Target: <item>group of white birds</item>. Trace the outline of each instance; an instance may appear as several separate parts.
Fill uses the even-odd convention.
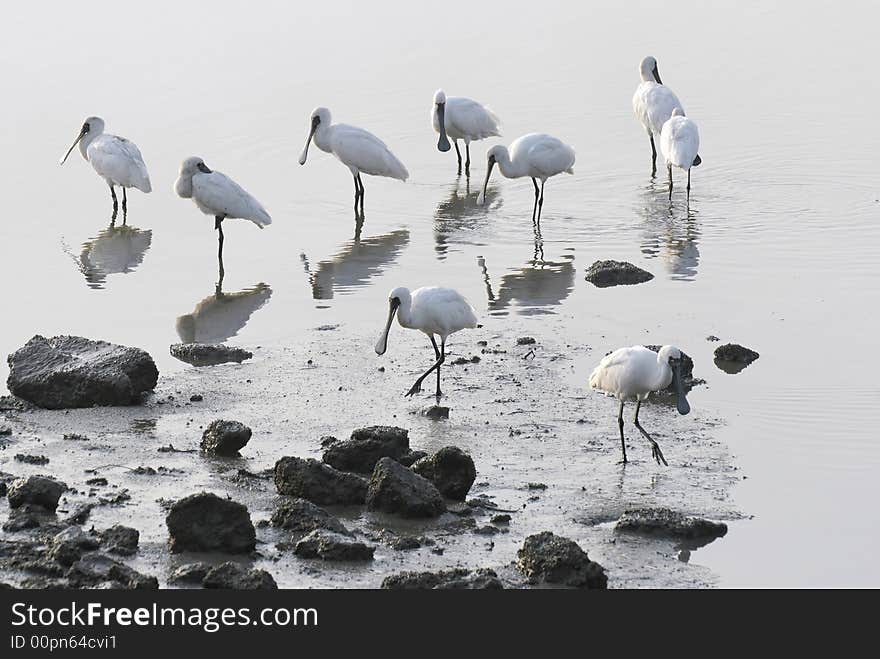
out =
[[[650,443],[656,463],[668,464],[657,443],[640,424],[638,418],[641,403],[651,393],[673,385],[677,394],[677,409],[682,415],[689,412],[681,376],[682,352],[669,344],[654,352],[640,345],[616,350],[602,359],[589,378],[590,386],[619,399],[618,421],[624,464],[627,460],[622,418],[625,401],[636,401],[633,423]],[[446,341],[452,333],[477,326],[477,313],[461,294],[450,288],[424,287],[412,291],[401,286],[390,292],[387,323],[375,347],[376,354],[384,355],[395,316],[402,327],[421,331],[430,338],[437,361],[417,379],[406,395],[418,394],[425,379],[436,371],[436,397],[441,397],[440,369],[445,360]],[[689,197],[691,168],[700,164],[698,126],[686,116],[678,97],[661,81],[656,60],[649,55],[639,65],[641,81],[633,97],[633,110],[649,136],[652,149],[652,176],[656,175],[656,137],[667,163],[670,200],[673,187],[672,166],[687,171]],[[355,183],[355,218],[363,218],[364,188],[361,173],[406,181],[410,173],[382,140],[364,129],[346,124],[332,124],[330,110],[320,106],[311,113],[308,136],[298,162],[305,165],[311,143],[340,160],[350,170]],[[259,201],[226,175],[210,168],[201,157],[189,157],[182,163],[174,188],[179,197],[192,199],[202,212],[214,218],[218,233],[220,273],[222,280],[223,220],[232,218],[250,220],[261,229],[272,223],[270,215]],[[540,221],[546,180],[560,173],[573,173],[575,151],[559,139],[543,133],[530,133],[517,138],[508,148],[497,144],[487,151],[487,171],[478,203],[483,205],[490,176],[496,164],[506,178],[531,177],[535,192],[532,220]],[[76,139],[61,161],[62,165],[75,147],[110,187],[114,222],[119,208],[115,187],[121,187],[123,215],[127,214],[127,188],[135,188],[147,194],[153,188],[139,148],[131,141],[104,132],[104,121],[98,117],[87,117]],[[489,108],[469,98],[449,96],[439,89],[433,97],[432,126],[439,135],[437,149],[446,153],[454,143],[460,175],[462,163],[459,141],[465,142],[465,174],[470,175],[470,143],[500,135],[500,120]]]

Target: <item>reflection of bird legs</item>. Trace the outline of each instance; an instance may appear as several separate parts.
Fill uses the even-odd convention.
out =
[[[535,249],[533,257],[535,260],[543,262],[544,258],[543,245],[543,240],[540,228],[540,222],[533,222],[534,240]]]
[[[364,224],[364,216],[356,216],[355,221],[355,227],[354,240],[355,244],[360,243],[363,224]]]
[[[482,257],[478,257],[477,261],[483,275],[484,282],[486,287],[487,295],[490,303],[495,301],[495,297],[492,289],[490,280],[487,269],[485,263],[485,259]]]

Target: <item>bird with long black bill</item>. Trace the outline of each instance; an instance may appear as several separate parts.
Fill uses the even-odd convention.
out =
[[[439,287],[424,287],[411,291],[403,286],[391,291],[388,298],[389,308],[386,324],[374,349],[379,356],[386,352],[390,329],[396,315],[400,325],[405,328],[418,330],[429,336],[435,355],[436,362],[417,379],[405,396],[411,396],[421,391],[421,384],[432,372],[436,371],[436,396],[438,400],[442,395],[440,384],[440,369],[445,360],[446,341],[450,335],[463,329],[477,327],[477,314],[462,294],[452,289]],[[440,340],[439,348],[435,336]]]
[[[470,177],[470,143],[494,136],[499,136],[501,127],[499,118],[487,107],[478,102],[466,97],[456,96],[447,96],[441,88],[434,95],[432,110],[432,126],[439,135],[437,147],[440,152],[450,151],[450,137],[455,147],[458,163],[458,175],[462,173],[462,157],[458,142],[462,139],[466,149],[465,176]]]

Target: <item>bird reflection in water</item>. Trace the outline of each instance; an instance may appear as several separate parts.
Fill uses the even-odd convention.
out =
[[[182,343],[221,343],[236,335],[245,327],[253,313],[265,305],[273,293],[271,288],[264,283],[236,292],[228,293],[222,292],[222,278],[216,286],[215,294],[205,298],[196,305],[192,313],[179,316],[176,321],[176,329]]]
[[[327,260],[319,262],[313,270],[305,254],[301,257],[312,288],[313,298],[317,300],[333,299],[335,293],[349,291],[363,287],[374,277],[381,274],[387,267],[396,261],[403,250],[408,244],[410,235],[408,230],[400,229],[384,235],[361,239],[357,238],[345,244],[336,255]]]
[[[496,292],[493,288],[485,259],[481,256],[476,259],[482,272],[487,294],[490,313],[501,315],[506,314],[508,307],[515,306],[518,313],[525,315],[535,315],[552,313],[551,307],[560,305],[569,295],[573,289],[575,276],[574,254],[564,254],[561,260],[556,262],[535,258],[525,267],[502,276]]]
[[[494,187],[487,189],[484,206],[478,205],[476,201],[480,192],[479,188],[471,190],[469,179],[465,178],[463,186],[460,175],[451,187],[448,197],[439,203],[435,212],[434,228],[435,250],[440,261],[446,258],[450,240],[460,240],[469,235],[473,235],[482,228],[482,221],[488,217],[490,209],[496,210],[496,199],[500,203],[500,196],[498,188]]]
[[[697,211],[689,206],[683,209],[676,207],[652,184],[647,187],[642,195],[640,213],[644,220],[644,230],[641,242],[641,252],[648,258],[660,257],[664,261],[671,278],[675,280],[691,281],[696,278],[700,255],[698,244],[701,234]]]
[[[152,230],[135,228],[124,224],[120,226],[111,225],[83,244],[79,257],[75,255],[67,248],[65,248],[86,280],[87,285],[93,289],[104,289],[108,275],[112,274],[133,272],[142,262],[147,251],[151,246]]]

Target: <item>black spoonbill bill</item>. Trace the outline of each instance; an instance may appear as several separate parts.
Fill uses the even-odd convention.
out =
[[[454,96],[447,96],[441,88],[435,93],[432,111],[432,124],[435,132],[439,133],[438,150],[445,152],[450,150],[449,137],[454,142],[458,161],[458,175],[462,170],[462,159],[458,142],[463,139],[466,149],[465,175],[469,177],[470,158],[469,147],[470,142],[477,141],[494,136],[500,136],[500,120],[489,108],[469,98]]]
[[[686,399],[681,374],[682,353],[678,348],[666,344],[657,353],[643,346],[636,346],[621,348],[604,357],[591,374],[589,381],[591,387],[619,399],[618,421],[624,465],[627,461],[623,429],[624,425],[623,414],[625,401],[637,401],[633,422],[636,427],[652,446],[652,455],[658,464],[668,465],[658,444],[642,427],[638,418],[641,403],[652,392],[664,389],[673,383],[677,394],[677,410],[683,415],[690,413],[690,407]]]
[[[701,159],[698,154],[700,138],[696,123],[683,115],[679,108],[675,108],[669,120],[663,125],[660,137],[660,146],[667,163],[669,190],[669,196],[671,201],[673,186],[672,165],[687,171],[687,193],[688,199],[691,187],[691,167],[701,165]]]
[[[539,221],[544,198],[544,185],[547,179],[564,172],[572,175],[575,161],[575,150],[560,140],[547,134],[531,133],[516,139],[508,148],[502,145],[495,145],[487,153],[488,167],[483,189],[478,199],[478,204],[482,204],[485,199],[486,191],[493,167],[497,164],[503,176],[507,178],[518,178],[527,176],[531,178],[535,189],[535,200],[532,219]],[[542,182],[539,189],[538,178]]]
[[[437,376],[436,396],[438,400],[442,394],[440,387],[440,368],[445,360],[445,342],[450,335],[460,330],[477,327],[477,318],[475,310],[461,294],[453,289],[438,287],[422,287],[411,292],[407,287],[397,287],[389,293],[389,310],[386,325],[375,346],[376,354],[383,355],[386,351],[389,332],[395,316],[402,327],[421,331],[429,337],[434,349],[436,362],[423,374],[417,380],[405,396],[411,396],[421,391],[421,385],[425,378],[436,370]],[[438,348],[435,335],[441,340]]]
[[[332,154],[349,168],[354,179],[355,191],[355,218],[364,218],[364,188],[360,173],[406,181],[409,175],[405,166],[378,137],[361,128],[345,124],[331,124],[331,112],[327,108],[319,107],[312,111],[308,136],[299,160],[300,165],[306,164],[309,147],[312,141],[323,151]]]
[[[215,228],[218,232],[218,259],[221,282],[224,274],[222,255],[223,251],[224,237],[222,225],[223,220],[228,218],[250,220],[261,229],[271,223],[271,218],[266,210],[257,200],[234,181],[221,172],[210,169],[201,157],[190,157],[183,161],[175,185],[175,192],[182,198],[190,198],[202,212],[215,218]]]
[[[74,148],[78,145],[82,157],[91,163],[94,169],[109,185],[113,204],[112,221],[116,219],[118,211],[118,202],[114,186],[121,186],[123,195],[122,205],[124,220],[127,213],[127,201],[126,188],[136,188],[145,193],[150,193],[152,189],[150,179],[140,151],[134,143],[122,137],[104,133],[105,122],[100,117],[92,116],[85,120],[77,137],[60,162],[62,166]]]

